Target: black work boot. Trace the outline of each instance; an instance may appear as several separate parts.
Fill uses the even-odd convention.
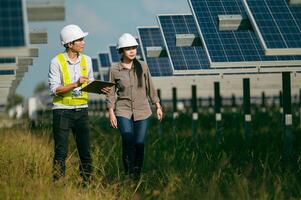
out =
[[[133,173],[134,157],[134,145],[130,138],[128,137],[123,136],[122,139],[122,157],[124,168],[125,174],[129,174]]]
[[[80,167],[80,175],[82,178],[82,182],[84,186],[89,184],[91,178],[92,170],[92,166],[91,162],[87,162],[89,163],[81,163],[79,169]]]
[[[57,182],[60,178],[65,176],[66,167],[65,165],[65,161],[54,160],[53,163],[53,182]]]
[[[141,172],[143,164],[144,158],[144,144],[138,143],[139,144],[135,144],[135,152],[134,169],[134,174],[133,178],[136,180],[138,180],[140,177]]]

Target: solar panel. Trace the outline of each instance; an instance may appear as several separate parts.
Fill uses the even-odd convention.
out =
[[[242,3],[241,0],[225,0],[221,1],[217,0],[188,0],[193,14],[196,20],[198,29],[210,63],[210,67],[222,67],[265,66],[295,66],[301,64],[301,56],[266,56],[263,49],[261,47],[260,43],[253,30],[247,29],[246,30],[224,31],[219,31],[219,15],[240,15],[244,18],[247,18],[247,16]]]
[[[110,57],[108,53],[100,53],[98,54],[100,63],[100,67],[105,67],[103,68],[109,67],[111,66],[110,59]]]
[[[172,68],[168,57],[146,57],[147,47],[165,47],[164,42],[159,27],[138,27],[137,29],[142,49],[142,54],[144,59],[147,63],[150,70],[151,75],[154,76],[171,76],[172,74]]]
[[[22,0],[1,0],[0,3],[0,25],[1,29],[0,34],[0,47],[14,47],[25,46],[26,44],[23,16],[23,10]]]
[[[140,38],[136,38],[137,41],[139,45],[137,49],[137,59],[142,60],[143,60],[142,50],[141,49],[141,45],[139,39]]]
[[[28,39],[27,30],[25,24],[26,20],[24,18],[26,12],[24,8],[25,3],[24,0],[1,0],[0,3],[0,57],[4,57],[4,58],[8,57],[19,56],[28,56],[29,52],[26,47],[28,44]]]
[[[14,63],[16,63],[16,59],[14,58],[0,58],[0,64]]]
[[[109,52],[111,61],[109,62],[114,63],[115,63],[120,61],[121,57],[117,50],[116,49],[116,45],[110,45],[109,48]]]
[[[200,70],[209,69],[209,62],[204,49],[200,46],[188,46],[178,47],[176,44],[176,34],[193,34],[198,35],[198,31],[194,19],[192,15],[187,15],[158,15],[158,21],[163,34],[163,38],[166,44],[167,51],[169,55],[170,61],[175,73],[185,70]]]
[[[93,71],[94,73],[99,72],[99,64],[97,58],[92,58],[92,65]]]
[[[290,6],[288,0],[243,0],[244,5],[246,9],[247,13],[253,24],[255,30],[259,37],[260,41],[266,52],[266,54],[273,55],[301,55],[301,6]]]
[[[0,75],[14,75],[15,74],[15,70],[0,70]]]

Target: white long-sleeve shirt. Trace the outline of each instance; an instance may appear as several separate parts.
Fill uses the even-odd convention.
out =
[[[51,61],[51,63],[49,67],[48,80],[50,91],[51,96],[55,96],[56,94],[56,90],[58,87],[63,85],[63,80],[61,68],[58,60],[55,56]],[[70,76],[71,82],[76,82],[82,76],[80,68],[81,55],[80,54],[78,58],[74,63],[68,58],[66,51],[64,54],[67,62],[68,64],[68,69]],[[88,70],[88,74],[89,82],[93,81],[94,80],[93,73],[92,62],[90,57],[86,55],[82,55],[85,56]],[[53,104],[53,108],[51,109],[69,109],[84,108],[89,106],[87,105],[73,106],[69,106],[58,104]],[[80,87],[74,89],[74,90],[78,90],[81,88]]]

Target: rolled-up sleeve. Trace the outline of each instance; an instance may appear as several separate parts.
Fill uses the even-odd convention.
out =
[[[51,96],[55,96],[56,94],[56,89],[60,86],[62,85],[61,80],[61,76],[59,63],[58,63],[56,58],[53,58],[49,67],[48,79],[48,83],[50,91]]]
[[[153,83],[152,80],[150,72],[148,68],[147,69],[146,81],[147,85],[147,93],[153,105],[154,104],[160,102],[160,101],[157,94],[156,88],[155,88]]]
[[[107,109],[108,109],[112,108],[114,111],[115,107],[115,101],[116,103],[115,93],[115,87],[114,85],[111,89],[110,93],[106,95],[106,99]],[[109,74],[109,81],[111,82],[115,82],[114,77],[113,71],[111,66],[109,69],[108,76]]]

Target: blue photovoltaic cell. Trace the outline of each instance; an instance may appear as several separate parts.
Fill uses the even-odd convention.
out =
[[[142,28],[138,28],[138,32],[140,39],[142,49],[143,47],[143,52],[144,58],[150,70],[151,75],[154,76],[171,76],[172,74],[172,68],[168,57],[162,57],[156,58],[150,57],[146,57],[146,48],[149,47],[165,47],[163,39],[159,28],[152,28],[146,27],[144,28],[140,27]]]
[[[14,75],[15,73],[15,71],[13,70],[0,70],[0,75]]]
[[[188,70],[205,69],[209,69],[209,62],[204,49],[200,46],[182,47],[176,47],[176,34],[194,34],[197,36],[199,35],[195,21],[192,15],[173,15],[169,16],[165,15],[160,15],[162,16],[158,16],[159,22],[167,45],[167,49],[170,55],[170,58],[173,65],[174,70]]]
[[[99,72],[99,67],[98,60],[96,58],[92,58],[92,62],[93,72]]]
[[[5,47],[16,47],[25,46],[25,35],[23,19],[22,0],[0,0],[0,47],[4,48]]]
[[[264,51],[261,47],[260,43],[253,30],[222,31],[219,32],[218,15],[241,15],[246,18],[247,16],[243,6],[242,0],[189,0],[190,2],[191,8],[194,13],[208,51],[212,63],[227,62],[225,63],[233,62],[231,63],[240,62],[248,62],[253,63],[257,61],[268,61],[301,60],[301,56],[265,56]]]
[[[111,62],[114,63],[119,62],[121,58],[120,55],[116,49],[116,46],[109,46],[109,49],[111,58]]]
[[[245,1],[251,11],[253,17],[266,44],[267,48],[301,48],[301,6],[291,6],[288,4],[289,0],[249,0]]]
[[[105,67],[103,68],[108,67],[112,66],[111,65],[109,57],[109,54],[107,53],[99,53],[100,67]]]
[[[0,64],[7,64],[12,63],[16,63],[16,59],[14,58],[0,58]]]

